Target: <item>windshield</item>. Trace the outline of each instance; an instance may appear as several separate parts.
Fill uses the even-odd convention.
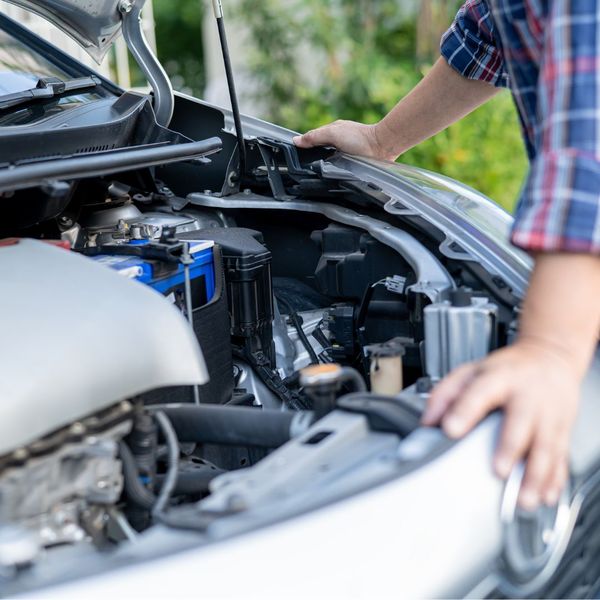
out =
[[[62,79],[69,78],[66,73],[37,53],[4,31],[0,29],[0,95],[8,94],[23,91],[35,86],[40,77],[56,76]]]
[[[20,41],[4,30],[0,28],[0,96],[21,92],[36,86],[39,79],[43,77],[57,77],[63,80],[72,79],[69,74]],[[17,107],[5,110],[0,110],[0,127],[24,125],[30,125],[67,110],[100,99],[100,95],[93,92],[74,92],[55,99],[50,99],[35,106]]]

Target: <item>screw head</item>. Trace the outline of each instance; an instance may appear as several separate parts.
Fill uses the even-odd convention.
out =
[[[134,6],[134,2],[131,0],[122,0],[119,5],[119,11],[124,14],[128,14],[132,11]]]
[[[29,457],[29,453],[27,449],[25,448],[17,448],[13,453],[13,459],[19,462],[25,461]]]
[[[76,422],[71,425],[71,426],[69,430],[70,434],[74,436],[80,436],[84,434],[86,430],[85,426],[81,423],[80,422]]]

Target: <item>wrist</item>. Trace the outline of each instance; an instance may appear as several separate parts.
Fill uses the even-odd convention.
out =
[[[587,354],[584,356],[579,350],[572,347],[563,340],[554,339],[551,335],[538,335],[534,333],[521,333],[519,336],[515,345],[523,350],[527,356],[538,356],[543,359],[550,360],[555,363],[558,369],[565,370],[576,378],[582,380],[586,374],[589,367],[589,362]]]
[[[398,137],[386,122],[386,119],[383,120],[376,124],[371,126],[374,144],[376,148],[376,155],[382,160],[395,161],[404,151],[401,146]]]
[[[520,318],[519,340],[558,354],[563,360],[579,377],[583,377],[589,368],[598,344],[598,333],[600,329],[600,310],[597,299],[600,294],[600,259],[596,256],[561,253],[544,253],[536,256],[535,266]]]

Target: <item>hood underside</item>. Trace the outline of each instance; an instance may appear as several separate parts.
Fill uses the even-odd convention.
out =
[[[132,7],[137,1],[143,3],[146,0],[134,0],[127,2],[120,0],[5,0],[10,3],[37,14],[54,24],[80,44],[96,61],[100,63],[121,31],[121,16],[120,11],[122,6]]]

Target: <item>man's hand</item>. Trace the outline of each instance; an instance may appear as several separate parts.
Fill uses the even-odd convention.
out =
[[[532,509],[541,503],[555,504],[568,476],[569,441],[578,406],[581,386],[597,347],[600,328],[600,257],[580,254],[549,253],[536,255],[536,263],[522,311],[518,341],[512,346],[494,353],[482,362],[461,367],[439,384],[432,394],[423,422],[429,425],[441,424],[450,437],[460,437],[467,433],[491,411],[501,408],[505,414],[504,426],[495,461],[496,472],[505,479],[517,461],[525,459],[528,463],[519,502],[524,508]]]
[[[332,146],[343,152],[353,155],[382,160],[395,160],[396,156],[385,151],[378,140],[378,125],[367,125],[351,121],[339,120],[333,123],[311,131],[303,135],[295,137],[293,141],[300,148],[309,148],[321,146]]]
[[[490,412],[500,408],[504,409],[505,418],[502,433],[495,460],[495,470],[500,477],[506,479],[517,462],[527,459],[527,468],[519,500],[523,508],[533,510],[543,502],[551,507],[557,503],[568,476],[568,459],[570,435],[576,416],[582,378],[572,368],[568,360],[557,351],[540,343],[523,340],[511,347],[498,351],[482,362],[461,367],[439,384],[432,393],[423,421],[430,426],[441,424],[447,435],[453,438],[462,437]]]
[[[449,66],[444,59],[440,58],[429,72],[410,94],[404,97],[390,113],[376,125],[367,125],[350,121],[338,121],[294,138],[294,143],[301,148],[311,148],[317,146],[333,146],[342,151],[354,155],[391,161],[418,144],[446,128],[496,95],[499,90],[486,82],[471,80],[461,76]]]

